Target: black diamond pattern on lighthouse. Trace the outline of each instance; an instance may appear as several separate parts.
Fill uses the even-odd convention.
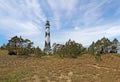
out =
[[[50,47],[51,49],[50,42],[50,24],[48,20],[46,23],[46,25],[45,38],[45,49],[46,53],[49,53]]]

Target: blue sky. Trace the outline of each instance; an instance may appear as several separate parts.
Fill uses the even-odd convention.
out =
[[[70,39],[75,40],[75,41],[83,44],[83,46],[87,46],[91,44],[92,42],[97,40],[105,36],[106,37],[112,40],[116,37],[120,42],[120,1],[118,0],[0,0],[0,45],[7,42],[10,38],[16,35],[21,36],[24,38],[27,38],[34,42],[35,46],[39,46],[42,48],[44,47],[45,33],[45,26],[46,20],[49,20],[51,25],[51,44],[55,43],[64,43]]]

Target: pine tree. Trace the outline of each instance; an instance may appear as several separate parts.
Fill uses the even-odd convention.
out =
[[[115,38],[112,42],[112,48],[111,53],[117,53],[117,49],[119,41]]]
[[[62,45],[54,49],[56,49],[55,53],[56,51],[56,55],[57,53],[60,57],[65,58],[63,57],[70,58],[77,58],[80,54],[81,56],[82,52],[86,49],[84,48],[83,48],[82,44],[77,43],[74,41],[73,41],[70,40],[66,42],[65,45]]]
[[[33,42],[32,42],[28,39],[24,39],[21,37],[15,36],[11,38],[7,44],[7,48],[9,52],[10,55],[27,55],[31,53],[31,49],[32,49]]]

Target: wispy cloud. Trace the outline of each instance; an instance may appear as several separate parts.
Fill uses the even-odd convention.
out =
[[[43,12],[42,11],[41,7],[38,1],[39,0],[9,0],[11,1],[7,0],[1,0],[0,3],[0,30],[1,30],[3,35],[6,35],[7,38],[9,38],[16,35],[31,39],[33,42],[34,40],[34,42],[36,46],[41,39],[39,38],[43,38],[42,34],[40,33],[43,33],[42,22],[43,24],[46,20],[46,17],[45,17]]]
[[[81,0],[79,3],[79,5],[77,11],[75,12],[77,16],[78,15],[76,19],[77,20],[73,22],[75,27],[75,25],[78,25],[82,24],[85,26],[83,27],[88,26],[89,26],[97,24],[103,21],[104,19],[103,14],[106,12],[103,12],[104,8],[104,5],[108,4],[108,1],[110,4],[110,0],[100,0],[102,1],[96,0],[85,0],[87,1]]]
[[[59,1],[53,0],[48,0],[48,3],[53,13],[53,18],[57,28],[58,29],[62,28],[62,25],[64,24],[60,24],[62,20],[63,21],[64,19],[68,19],[75,13],[73,13],[76,9],[76,5],[78,0],[57,0]]]
[[[45,22],[47,19],[50,20],[51,28],[51,40],[53,44],[55,42],[60,43],[58,42],[63,43],[69,39],[70,38],[79,42],[83,43],[84,46],[88,45],[93,41],[97,41],[95,40],[99,39],[104,36],[109,37],[107,38],[117,37],[120,35],[120,31],[119,27],[120,19],[119,13],[120,7],[119,0],[0,0],[0,34],[5,36],[9,39],[11,37],[15,35],[23,36],[23,37],[31,39],[35,44],[43,48],[44,46],[44,36],[45,26]]]
[[[62,34],[62,37],[58,38],[57,39],[58,42],[61,43],[59,42],[64,42],[64,43],[69,39],[75,40],[76,42],[81,43],[85,46],[86,46],[90,45],[93,41],[97,41],[97,40],[102,38],[103,37],[112,38],[112,39],[116,37],[120,37],[120,25],[110,25],[112,24],[108,25],[101,26],[86,28],[80,29],[79,27],[75,27],[75,30],[72,29],[72,30],[62,32],[59,34]]]

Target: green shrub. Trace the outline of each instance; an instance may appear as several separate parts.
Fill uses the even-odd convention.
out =
[[[57,54],[62,58],[76,58],[82,54],[83,51],[84,53],[85,48],[83,48],[83,46],[81,44],[77,43],[74,41],[69,40],[68,43],[67,41],[65,45],[59,45],[58,47],[54,47],[55,52],[52,52]],[[56,48],[56,49],[55,50],[55,48]]]
[[[36,48],[35,48],[34,52],[35,56],[40,57],[42,56],[42,52],[40,48],[38,47]]]

